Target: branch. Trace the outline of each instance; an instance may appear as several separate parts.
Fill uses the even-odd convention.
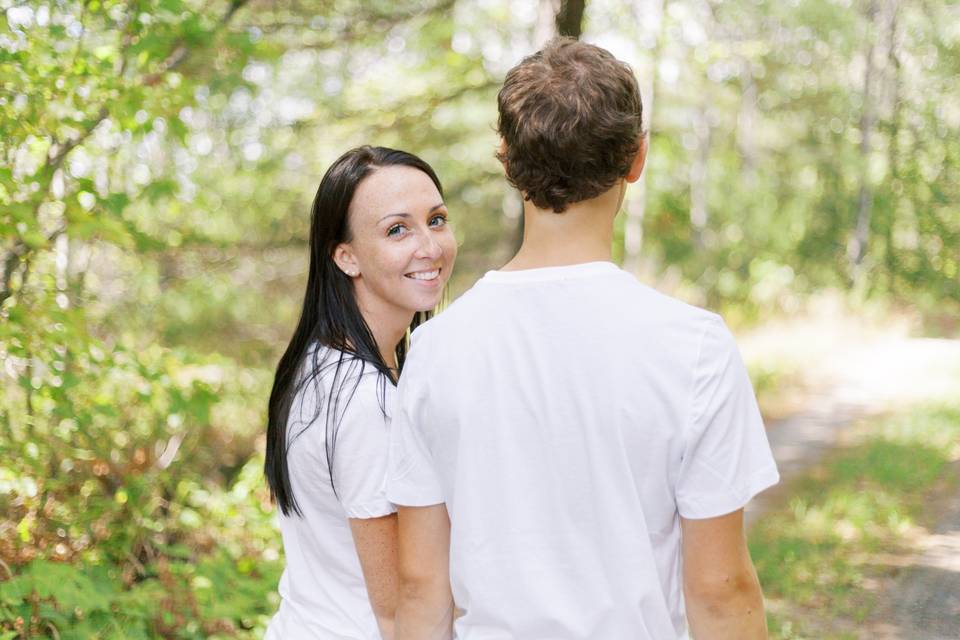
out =
[[[141,82],[146,86],[153,86],[167,73],[176,68],[186,60],[191,52],[181,39],[174,47],[172,51],[160,65],[158,70],[145,76]],[[249,0],[232,0],[227,10],[224,14],[218,21],[218,25],[216,31],[219,31],[227,25],[238,10],[246,4]]]
[[[46,169],[55,170],[60,166],[67,155],[76,147],[83,143],[93,132],[107,117],[109,113],[106,106],[102,106],[93,121],[77,136],[63,143],[56,143],[51,146],[51,151],[57,146],[57,151],[51,155],[48,153],[46,164]]]
[[[108,105],[102,104],[91,122],[76,136],[62,143],[54,141],[47,155],[43,171],[51,175],[59,168],[71,151],[84,142],[109,115]],[[23,240],[19,239],[4,260],[3,286],[0,290],[0,306],[13,294],[10,285],[13,274],[29,253],[29,248]],[[177,44],[160,66],[160,70],[142,78],[141,83],[146,86],[152,86],[166,73],[184,62],[191,50],[181,43]],[[249,0],[232,0],[227,10],[218,21],[218,31],[227,25],[239,9],[241,9]],[[65,232],[65,227],[61,227],[48,236],[48,242]],[[37,206],[38,209],[43,203],[42,197]]]
[[[421,113],[414,114],[404,113],[407,106],[415,104],[421,107],[421,111],[429,111],[443,104],[460,98],[471,93],[484,91],[500,86],[499,82],[489,78],[478,84],[463,85],[448,93],[440,95],[435,95],[426,99],[420,96],[409,96],[409,102],[405,100],[390,106],[391,110],[399,114],[391,125],[384,127],[377,125],[368,125],[371,131],[393,128],[400,123],[418,119],[422,117]],[[326,119],[321,123],[314,114],[294,121],[289,125],[291,129],[298,131],[325,123]],[[329,116],[338,120],[353,119],[363,120],[370,113],[363,111],[339,111]]]
[[[22,257],[18,249],[19,246],[26,246],[18,244],[8,255],[4,262],[4,274],[3,287],[0,291],[0,308],[3,304],[12,294],[10,287],[10,282],[14,271],[18,266]]]
[[[12,295],[11,282],[13,274],[27,256],[27,246],[21,239],[14,247],[7,256],[4,262],[3,287],[0,290],[0,307]],[[66,225],[63,225],[47,236],[46,240],[48,244],[52,242],[66,231]]]
[[[96,116],[79,135],[63,143],[55,142],[48,151],[43,171],[51,176],[62,164],[68,154],[75,148],[84,142],[106,118],[108,114],[107,106],[102,106]],[[22,239],[18,239],[4,261],[3,285],[0,289],[0,307],[12,295],[11,282],[13,274],[29,252],[29,247]],[[63,225],[46,238],[49,244],[67,229]],[[37,216],[43,201],[42,197],[34,211]]]
[[[394,27],[413,18],[447,12],[454,6],[456,0],[439,0],[433,4],[412,10],[382,11],[372,11],[365,9],[346,16],[346,24],[341,30],[334,32],[328,29],[323,30],[323,38],[309,44],[290,43],[288,48],[296,50],[309,49],[328,49],[335,46],[342,46],[346,40],[375,40]],[[256,23],[257,28],[266,33],[274,34],[285,29],[301,30],[308,27],[309,20],[299,20],[295,19],[275,20]]]

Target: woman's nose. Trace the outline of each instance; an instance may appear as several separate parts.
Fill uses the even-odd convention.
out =
[[[442,252],[442,247],[433,236],[432,232],[428,231],[420,235],[418,250],[418,257],[422,257],[430,259],[435,259],[439,258]]]

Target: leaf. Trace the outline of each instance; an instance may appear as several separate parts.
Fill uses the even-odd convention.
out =
[[[116,46],[111,45],[101,45],[93,49],[93,54],[98,60],[105,61],[113,61],[117,54]]]
[[[78,608],[83,611],[104,610],[109,609],[110,601],[104,588],[108,586],[101,581],[97,583],[82,573],[82,569],[72,565],[42,561],[35,561],[29,565],[28,574],[32,578],[33,587],[41,598],[53,598],[62,608],[72,611]]]
[[[21,237],[25,244],[32,249],[38,249],[46,247],[48,245],[48,241],[45,235],[38,231],[26,231]]]
[[[155,203],[161,199],[171,196],[175,194],[177,185],[175,181],[171,179],[158,180],[148,185],[144,190],[144,195],[151,203]]]
[[[127,248],[133,246],[134,242],[124,222],[113,218],[107,218],[101,217],[99,225],[99,237],[116,245]]]
[[[184,143],[189,132],[187,125],[178,117],[173,117],[168,120],[169,127],[172,134],[179,142]]]
[[[14,221],[22,222],[31,225],[36,224],[35,213],[33,207],[26,203],[13,203],[5,207],[6,210]]]
[[[120,215],[129,203],[130,199],[128,195],[124,193],[118,192],[116,193],[112,193],[101,201],[106,208],[111,212],[117,215]]]
[[[34,589],[32,581],[30,577],[21,575],[7,581],[0,583],[0,603],[10,605],[15,605],[27,599]]]

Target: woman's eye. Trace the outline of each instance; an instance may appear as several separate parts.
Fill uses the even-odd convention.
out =
[[[431,226],[441,226],[447,223],[447,219],[446,215],[440,214],[431,218],[430,223]]]
[[[405,225],[399,224],[395,224],[388,228],[387,233],[387,237],[398,236],[403,230]]]

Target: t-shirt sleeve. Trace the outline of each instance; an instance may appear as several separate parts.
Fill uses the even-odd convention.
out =
[[[389,416],[390,382],[368,372],[362,375],[345,408],[337,430],[333,452],[333,478],[338,499],[348,517],[362,519],[381,517],[395,512],[397,508],[386,499],[384,485],[388,448],[388,428],[385,413]]]
[[[779,477],[750,380],[732,335],[719,316],[711,315],[702,338],[698,360],[694,373],[691,419],[685,436],[684,453],[677,485],[676,498],[680,516],[692,519],[711,518],[731,513],[745,506],[753,496],[778,482]]]
[[[388,498],[397,505],[408,506],[428,506],[443,503],[445,499],[432,455],[423,432],[429,427],[425,410],[426,398],[420,390],[421,361],[417,358],[417,349],[412,345],[410,357],[405,365],[398,387],[395,413],[391,425],[386,487]]]

